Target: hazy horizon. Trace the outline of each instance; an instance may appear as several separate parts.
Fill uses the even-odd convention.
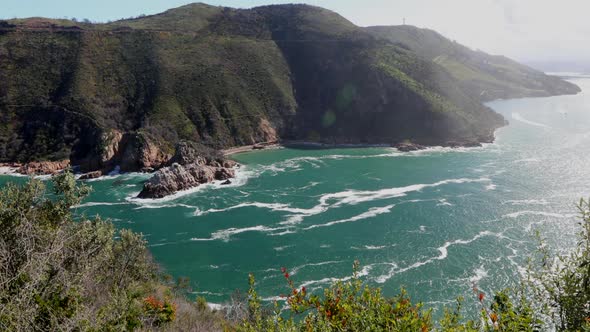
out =
[[[367,0],[362,5],[356,0],[307,0],[295,2],[319,6],[335,11],[359,26],[384,25],[401,25],[405,20],[407,24],[435,30],[447,37],[472,48],[499,55],[504,55],[546,70],[585,70],[589,67],[590,47],[584,37],[590,34],[590,22],[585,17],[590,5],[582,0],[571,0],[565,5],[543,0],[522,0],[518,1],[504,0],[451,0],[447,1],[419,0]],[[74,0],[55,0],[50,3],[38,0],[5,0],[4,10],[0,15],[2,19],[33,17],[67,18],[88,19],[99,23],[144,14],[148,15],[160,13],[168,9],[195,2],[180,0],[152,0],[148,1],[130,0],[123,2],[113,0],[89,1],[82,4]],[[295,1],[276,0],[272,1],[258,0],[251,1],[239,0],[210,0],[203,3],[239,8],[248,8],[269,4],[291,3]]]

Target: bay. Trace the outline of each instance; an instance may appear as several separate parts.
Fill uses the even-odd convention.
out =
[[[195,294],[215,303],[226,302],[235,290],[246,291],[248,273],[255,273],[260,294],[269,302],[288,291],[280,269],[286,266],[298,285],[316,291],[336,280],[351,278],[353,260],[360,260],[362,279],[372,285],[382,287],[384,294],[395,295],[404,286],[413,298],[437,309],[453,303],[457,296],[464,296],[470,301],[476,302],[471,290],[474,285],[486,293],[516,285],[527,258],[537,245],[533,234],[538,230],[556,250],[566,251],[574,246],[578,219],[575,203],[581,198],[590,196],[590,93],[590,78],[571,79],[584,90],[579,95],[494,101],[488,105],[504,116],[511,124],[496,131],[497,141],[479,148],[434,148],[405,154],[391,148],[301,149],[278,149],[245,153],[233,156],[243,164],[232,186],[208,185],[161,200],[134,200],[148,174],[124,174],[88,182],[95,190],[75,212],[90,216],[98,214],[113,221],[119,227],[144,233],[156,261],[171,275],[189,277]],[[0,183],[25,179],[3,176]]]

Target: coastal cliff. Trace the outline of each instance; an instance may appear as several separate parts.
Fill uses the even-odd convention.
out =
[[[423,49],[403,45],[389,35],[356,26],[336,13],[321,8],[304,5],[282,5],[237,9],[191,4],[155,15],[103,24],[95,24],[39,18],[0,21],[0,77],[0,142],[0,162],[67,161],[82,172],[106,173],[118,167],[121,171],[153,171],[169,165],[179,141],[195,142],[214,150],[280,140],[300,140],[330,144],[397,144],[408,141],[420,145],[471,145],[493,141],[493,130],[506,124],[502,117],[481,103],[493,96],[534,96],[578,92],[577,86],[532,70],[523,74],[541,82],[535,89],[528,88],[531,80],[511,83],[499,93],[482,96],[480,89],[472,89],[472,81],[462,79],[438,58],[429,58]]]

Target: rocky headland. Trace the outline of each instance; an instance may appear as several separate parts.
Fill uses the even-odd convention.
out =
[[[182,142],[176,146],[176,152],[169,162],[170,165],[157,170],[149,180],[144,185],[143,190],[139,193],[138,198],[160,198],[204,184],[219,180],[231,183],[231,178],[235,177],[235,172],[234,168],[238,166],[236,162],[225,158],[222,154],[216,151],[194,143],[186,142]]]

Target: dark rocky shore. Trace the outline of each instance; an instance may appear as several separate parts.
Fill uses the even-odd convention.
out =
[[[71,160],[33,162],[27,163],[4,163],[0,165],[14,173],[26,175],[51,175],[59,173],[68,168],[72,167],[80,173],[79,180],[85,180],[97,178],[108,174],[116,169],[128,172],[135,171],[153,173],[152,177],[145,182],[143,190],[139,193],[138,198],[162,198],[183,190],[191,189],[200,185],[217,181],[225,181],[221,184],[230,184],[235,175],[235,168],[240,165],[227,157],[232,154],[277,146],[326,148],[391,146],[402,152],[411,152],[425,149],[431,146],[466,147],[480,147],[482,142],[472,141],[451,142],[435,145],[425,145],[409,141],[392,144],[343,144],[296,141],[275,142],[249,146],[239,147],[221,151],[210,148],[194,142],[182,141],[176,145],[174,155],[170,156],[163,153],[148,142],[143,144],[138,148],[134,144],[134,149],[122,148],[122,143],[129,144],[122,139],[122,135],[111,135],[107,140],[103,154],[90,162],[100,169],[89,170],[92,165],[72,165]],[[492,134],[482,143],[493,142]]]

